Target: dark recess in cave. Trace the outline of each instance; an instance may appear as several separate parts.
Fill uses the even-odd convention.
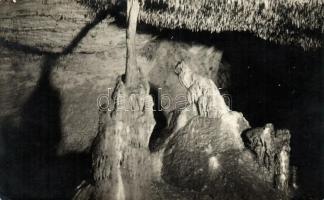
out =
[[[322,118],[323,114],[321,109],[322,97],[322,71],[321,50],[315,51],[305,52],[294,47],[270,45],[262,41],[260,42],[252,37],[247,39],[238,37],[232,37],[226,45],[227,49],[224,50],[224,59],[231,64],[231,86],[230,91],[233,101],[233,109],[243,112],[253,127],[262,126],[269,122],[274,123],[276,128],[286,128],[290,130],[292,135],[292,139],[291,164],[297,166],[297,173],[299,190],[296,198],[319,199],[321,195],[321,162],[321,142]]]
[[[156,124],[151,135],[149,143],[149,148],[151,152],[158,150],[165,141],[168,136],[169,136],[169,132],[166,130],[167,126],[167,119],[164,112],[160,109],[160,104],[159,99],[160,99],[158,91],[156,87],[151,83],[150,86],[150,94],[153,98],[154,104],[154,111],[153,113]]]

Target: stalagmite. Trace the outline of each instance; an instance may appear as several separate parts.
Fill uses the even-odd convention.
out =
[[[125,104],[116,103],[114,106],[114,111],[101,118],[103,127],[98,130],[100,130],[94,142],[92,155],[93,159],[94,199],[98,200],[101,199],[121,200],[138,199],[146,199],[149,194],[149,188],[151,181],[151,173],[152,169],[148,146],[150,135],[153,130],[155,123],[153,115],[153,101],[151,96],[149,96],[149,87],[144,81],[135,87],[130,88],[126,86],[120,77],[113,97],[118,102],[122,102]],[[127,99],[124,101],[118,101],[120,98]]]
[[[93,188],[88,195],[88,199],[101,200],[145,200],[150,198],[150,187],[153,175],[153,167],[149,149],[149,140],[155,124],[153,113],[153,98],[149,95],[150,89],[149,84],[137,65],[136,56],[135,41],[137,18],[140,7],[138,0],[129,0],[127,6],[127,16],[128,28],[126,32],[127,53],[126,60],[126,68],[125,81],[119,76],[112,98],[114,103],[112,112],[101,111],[98,133],[94,141],[92,151],[92,160],[93,180],[89,183]],[[84,195],[80,195],[85,188],[81,187],[74,198],[79,200],[83,199]]]
[[[260,166],[263,170],[265,174],[268,174],[269,181],[273,181],[276,188],[283,192],[289,194],[289,189],[290,167],[290,134],[288,130],[275,130],[272,124],[266,124],[265,127],[252,129],[246,132],[244,136],[245,140],[246,147],[252,151],[256,156],[257,159]]]
[[[197,74],[192,72],[190,68],[183,62],[179,62],[175,67],[175,71],[179,78],[180,83],[187,89],[187,98],[190,105],[186,109],[182,110],[176,120],[177,120],[175,127],[173,130],[174,132],[178,130],[184,126],[193,116],[197,116],[212,118],[221,118],[229,113],[230,109],[229,109],[215,84],[212,80],[205,78]]]

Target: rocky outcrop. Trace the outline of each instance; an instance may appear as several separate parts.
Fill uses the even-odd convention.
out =
[[[236,120],[232,120],[229,122],[238,126],[227,127],[219,118],[208,118],[196,116],[183,128],[178,131],[169,141],[164,152],[163,169],[163,177],[173,183],[175,183],[180,186],[187,186],[203,188],[205,184],[207,184],[209,179],[212,178],[209,173],[215,170],[222,165],[217,160],[217,156],[219,156],[223,153],[229,150],[243,150],[243,144],[239,137],[236,137],[233,133],[237,131],[237,134],[250,127],[242,115],[235,115]]]
[[[2,1],[0,11],[0,64],[1,68],[0,87],[0,105],[2,109],[0,116],[0,135],[1,140],[0,155],[1,166],[0,179],[1,192],[12,198],[51,199],[69,199],[74,193],[75,187],[79,185],[81,180],[88,176],[88,152],[98,132],[98,98],[102,96],[110,99],[111,95],[110,89],[116,85],[116,77],[124,73],[125,61],[125,30],[115,24],[114,19],[90,14],[88,9],[73,1],[48,1],[32,0],[30,1],[19,1],[15,4]],[[179,58],[191,58],[185,60],[198,67],[193,71],[199,71],[201,75],[209,76],[216,73],[217,66],[221,58],[221,52],[214,48],[192,43],[188,44],[174,41],[158,40],[150,34],[137,34],[138,63],[144,70],[150,82],[162,88],[164,92],[173,96],[185,90],[179,83],[174,71],[168,68],[173,60]],[[22,145],[27,147],[25,159],[18,162],[16,158],[21,158]],[[55,158],[51,157],[51,162],[43,160],[49,149]],[[41,72],[43,68],[52,68],[51,72],[45,78]],[[47,140],[50,136],[56,138],[48,145]],[[45,61],[53,59],[57,62],[51,65]],[[39,83],[45,80],[50,84],[41,86]],[[154,163],[159,167],[160,161],[154,157]],[[28,167],[29,174],[24,173],[23,167]],[[157,51],[146,48],[152,44]],[[63,54],[64,49],[70,49],[68,54]],[[176,80],[178,85],[173,85]],[[73,52],[69,47],[73,47]]]
[[[232,130],[224,130],[219,119],[211,118],[195,117],[182,129],[177,132],[170,140],[164,152],[163,162],[162,177],[170,184],[183,188],[189,188],[211,196],[215,199],[279,199],[285,197],[280,191],[276,191],[272,186],[273,182],[270,175],[264,172],[262,168],[258,164],[253,153],[242,146],[242,140],[237,140],[233,137]],[[238,115],[236,120],[230,120],[230,123],[238,125],[237,131],[241,131],[249,127],[243,117]]]
[[[266,125],[266,129],[251,129],[249,124],[242,114],[229,109],[214,83],[209,79],[200,76],[192,72],[188,66],[183,63],[176,65],[176,71],[183,86],[187,88],[187,96],[189,104],[186,109],[179,111],[179,115],[174,115],[171,125],[174,126],[173,133],[165,145],[163,156],[162,178],[169,183],[180,187],[193,189],[210,195],[215,198],[228,199],[262,199],[285,198],[289,191],[288,187],[289,173],[289,154],[290,148],[289,144],[290,136],[289,131],[283,130],[274,131],[273,125]],[[247,139],[243,140],[241,136],[242,132]]]
[[[230,108],[226,104],[224,99],[221,95],[217,87],[214,82],[210,79],[203,77],[196,73],[191,71],[190,67],[183,62],[181,62],[176,65],[175,70],[176,74],[178,75],[179,81],[187,91],[186,92],[186,98],[188,102],[188,107],[178,109],[178,114],[176,117],[172,116],[173,126],[172,130],[175,132],[180,129],[187,124],[187,122],[195,116],[199,116],[203,117],[210,118],[226,119],[227,115],[230,111]]]
[[[269,182],[273,182],[275,187],[283,192],[288,193],[289,191],[290,165],[290,134],[288,130],[275,130],[272,124],[266,124],[265,127],[252,129],[244,133],[243,137],[245,141],[246,147],[252,151],[255,156],[258,163],[264,173],[268,176],[264,176]]]
[[[175,70],[180,82],[187,91],[188,106],[184,109],[173,113],[168,122],[169,130],[171,135],[160,150],[155,153],[148,152],[149,139],[155,123],[152,110],[153,100],[149,93],[149,87],[146,81],[137,86],[127,87],[120,78],[113,94],[114,106],[104,106],[107,110],[101,111],[98,133],[92,149],[92,164],[93,176],[92,180],[82,183],[73,199],[115,199],[119,200],[130,199],[150,199],[155,183],[165,181],[169,184],[185,189],[192,189],[202,195],[207,195],[216,199],[285,199],[289,194],[289,153],[290,149],[289,142],[290,138],[289,131],[283,130],[275,131],[271,123],[262,128],[250,129],[250,125],[240,112],[230,111],[214,82],[191,71],[188,65],[182,62],[177,64]]]

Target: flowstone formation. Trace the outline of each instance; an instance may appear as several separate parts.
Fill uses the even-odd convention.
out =
[[[231,137],[236,143],[238,148],[243,148],[243,143],[240,135],[242,131],[250,127],[248,121],[244,118],[242,114],[231,110],[226,104],[217,87],[213,81],[207,78],[201,76],[195,73],[183,62],[179,62],[175,68],[175,73],[178,74],[179,80],[182,85],[187,89],[187,98],[189,105],[183,109],[176,110],[175,113],[170,120],[173,127],[173,132],[175,132],[187,125],[189,121],[195,117],[214,119],[221,121],[220,125],[224,129],[224,133],[230,129]],[[235,123],[237,119],[241,122],[242,126],[237,126],[239,125]]]
[[[198,110],[198,114],[201,116],[211,118],[217,118],[229,112],[229,109],[215,84],[212,80],[203,77],[197,74],[192,72],[190,68],[186,66],[184,62],[181,62],[177,64],[175,71],[179,75],[179,80],[184,87],[187,88],[187,97],[189,104],[195,104]]]
[[[149,94],[149,86],[146,81],[142,81],[137,85],[128,88],[121,79],[119,79],[113,95],[113,99],[115,103],[111,112],[101,111],[98,134],[94,142],[92,152],[92,161],[93,179],[88,183],[80,187],[74,199],[117,200],[132,200],[149,199],[150,188],[152,173],[152,169],[148,146],[150,136],[154,128],[155,122],[153,114],[153,102],[152,98]]]
[[[74,198],[79,200],[88,199],[102,200],[106,199],[117,200],[145,200],[154,198],[167,188],[166,184],[185,190],[193,190],[203,197],[215,199],[288,199],[290,190],[290,172],[289,165],[290,143],[290,134],[288,130],[275,130],[272,124],[268,124],[261,128],[252,129],[242,113],[233,111],[228,107],[213,81],[198,75],[190,70],[189,66],[182,62],[177,64],[175,69],[180,81],[187,89],[188,104],[186,108],[174,111],[169,120],[167,130],[172,133],[159,150],[153,153],[148,150],[149,142],[155,123],[153,113],[153,101],[149,93],[149,84],[145,81],[139,81],[131,87],[126,85],[119,79],[112,98],[116,101],[111,109],[100,111],[100,119],[98,133],[92,148],[92,165],[93,179],[80,185]],[[151,188],[156,188],[161,185],[161,190]]]
[[[190,69],[183,61],[176,65],[175,72],[179,75],[179,80],[187,89],[187,96],[189,104],[185,109],[177,111],[178,115],[173,115],[169,126],[173,126],[173,133],[165,144],[163,156],[163,167],[161,172],[164,180],[171,184],[185,188],[189,188],[209,194],[214,198],[229,199],[281,199],[286,198],[289,192],[288,184],[289,174],[289,153],[290,149],[289,145],[290,135],[288,130],[274,130],[273,126],[269,124],[264,128],[251,129],[248,122],[241,113],[230,110],[213,81],[193,73]],[[244,132],[244,141],[241,136]]]

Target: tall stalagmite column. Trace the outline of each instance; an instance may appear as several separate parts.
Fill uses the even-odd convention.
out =
[[[111,200],[142,200],[149,199],[149,189],[151,181],[151,168],[150,153],[148,147],[149,139],[155,124],[153,113],[153,101],[151,96],[149,96],[149,88],[145,82],[141,82],[135,87],[130,88],[126,86],[120,78],[115,89],[114,98],[116,101],[114,109],[110,114],[102,114],[100,118],[101,123],[98,135],[94,143],[93,156],[93,175],[95,186],[94,199]]]
[[[127,51],[125,80],[119,77],[112,99],[114,103],[112,112],[103,113],[100,118],[99,133],[94,143],[93,156],[93,176],[95,184],[94,200],[141,200],[150,199],[151,169],[150,153],[148,147],[149,139],[155,124],[153,113],[153,100],[149,93],[150,89],[148,83],[141,73],[137,65],[136,58],[135,38],[136,32],[137,19],[140,7],[138,0],[128,0],[127,9],[127,19],[128,27],[126,34]]]

